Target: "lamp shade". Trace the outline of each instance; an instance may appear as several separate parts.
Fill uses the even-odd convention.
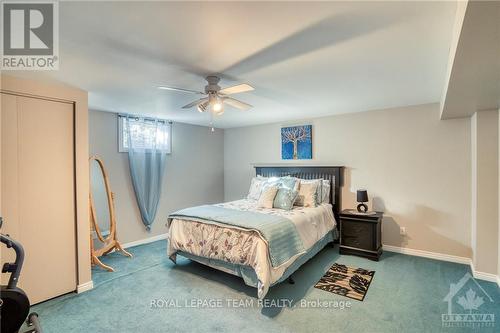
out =
[[[357,202],[361,202],[361,203],[370,201],[368,199],[368,197],[367,190],[358,190],[357,193]]]

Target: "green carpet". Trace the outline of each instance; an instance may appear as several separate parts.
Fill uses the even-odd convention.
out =
[[[268,307],[256,306],[256,290],[245,285],[241,279],[212,269],[180,257],[176,266],[166,256],[166,240],[129,249],[135,258],[129,259],[113,253],[102,260],[113,266],[117,272],[110,273],[97,269],[93,269],[95,288],[79,295],[70,294],[34,306],[33,310],[39,313],[42,325],[47,333],[70,332],[394,332],[467,332],[472,330],[467,328],[442,328],[441,314],[447,312],[447,303],[443,301],[450,289],[450,283],[457,283],[469,270],[468,266],[386,252],[378,262],[352,256],[339,255],[338,248],[327,247],[292,275],[297,283],[291,285],[286,282],[271,288],[266,299]],[[334,262],[377,271],[363,302],[350,299],[314,288],[315,284]],[[492,297],[493,303],[486,299],[479,309],[483,313],[493,313],[497,319],[496,330],[500,325],[500,293],[496,284],[480,281],[480,285]],[[330,302],[330,308],[301,308],[305,301],[314,302],[318,300]],[[224,308],[196,308],[188,301],[211,302]],[[151,308],[151,302],[159,299],[169,303],[155,303],[165,307]],[[494,332],[496,328],[482,328],[473,330],[478,332]],[[350,308],[334,307],[350,302]],[[254,301],[254,306],[244,308],[245,302],[249,305]],[[232,307],[227,307],[227,300],[232,300]]]

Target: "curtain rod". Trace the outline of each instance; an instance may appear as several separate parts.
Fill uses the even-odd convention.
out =
[[[138,118],[142,118],[146,120],[154,121],[158,121],[165,122],[170,124],[174,123],[170,120],[158,118],[153,117],[136,115],[134,114],[118,113],[118,117],[127,117]]]

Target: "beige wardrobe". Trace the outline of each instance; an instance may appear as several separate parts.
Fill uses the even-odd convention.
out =
[[[25,250],[25,260],[19,284],[25,291],[33,304],[70,292],[91,288],[90,280],[88,210],[88,175],[87,158],[88,154],[87,109],[86,93],[64,86],[42,84],[38,82],[10,77],[2,75],[0,127],[1,141],[0,213],[5,220],[1,232],[7,233],[21,242]],[[2,247],[2,263],[12,258],[12,252]],[[3,284],[8,276],[2,275]]]

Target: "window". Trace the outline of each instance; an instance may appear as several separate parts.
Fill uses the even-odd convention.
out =
[[[149,118],[138,118],[129,118],[130,129],[132,140],[135,144],[137,148],[147,150],[157,148],[167,153],[171,153],[171,123],[165,120]],[[119,152],[128,152],[129,147],[126,122],[126,117],[120,115],[118,116],[119,126]]]

